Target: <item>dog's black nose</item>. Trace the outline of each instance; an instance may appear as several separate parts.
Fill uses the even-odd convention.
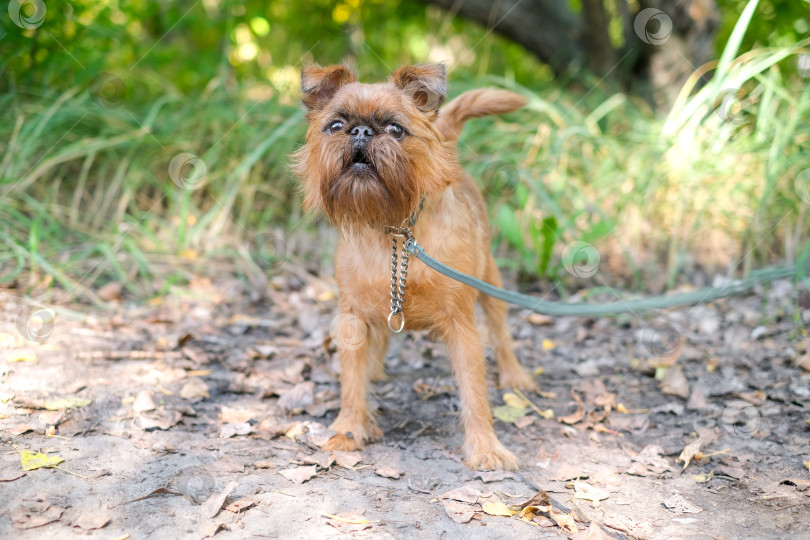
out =
[[[356,139],[369,139],[373,137],[373,132],[371,128],[367,126],[355,126],[350,132],[351,136]]]

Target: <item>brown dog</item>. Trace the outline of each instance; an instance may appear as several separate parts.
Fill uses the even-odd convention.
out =
[[[294,171],[301,179],[306,209],[326,214],[341,232],[336,258],[336,275],[339,288],[339,319],[365,338],[348,346],[337,340],[341,366],[341,411],[331,427],[340,434],[329,440],[328,450],[353,450],[382,435],[367,405],[368,380],[383,376],[383,363],[390,331],[386,321],[390,312],[392,236],[386,233],[386,226],[398,227],[414,217],[413,235],[430,255],[458,270],[501,287],[501,277],[491,254],[486,208],[478,188],[457,162],[455,143],[467,118],[512,111],[526,104],[522,96],[502,90],[476,90],[463,94],[438,112],[446,91],[445,67],[439,64],[400,67],[384,84],[360,84],[352,70],[342,65],[305,67],[302,72],[302,88],[309,126],[305,144],[293,157]],[[506,305],[415,262],[409,269],[402,313],[406,330],[430,330],[446,342],[460,392],[465,438],[464,450],[467,464],[477,469],[515,469],[519,461],[496,438],[487,398],[484,351],[475,322],[475,301],[479,301],[491,329],[501,387],[535,388],[532,378],[516,361],[506,319]]]

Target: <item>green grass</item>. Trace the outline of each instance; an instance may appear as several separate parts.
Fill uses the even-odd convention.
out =
[[[625,276],[643,291],[674,286],[679,275],[690,277],[697,268],[709,271],[744,270],[781,260],[794,261],[808,251],[808,207],[794,187],[797,176],[810,166],[810,86],[807,81],[786,75],[799,52],[808,50],[809,39],[788,48],[755,50],[736,57],[741,33],[735,33],[707,85],[697,90],[690,80],[667,117],[657,118],[641,103],[621,94],[606,95],[598,89],[584,95],[552,90],[540,93],[498,81],[528,95],[530,112],[504,120],[480,121],[465,132],[462,148],[473,163],[470,169],[480,176],[494,159],[515,163],[520,180],[517,196],[503,202],[492,214],[502,237],[519,255],[501,260],[531,274],[563,277],[561,264],[548,266],[548,251],[558,263],[565,245],[579,240],[592,244],[601,256],[603,268],[613,275]],[[745,13],[737,28],[747,25]]]
[[[462,164],[479,179],[484,175],[499,261],[526,274],[570,282],[561,262],[565,246],[576,241],[591,243],[601,256],[600,274],[589,285],[619,284],[653,292],[692,278],[697,269],[708,272],[745,270],[806,255],[810,233],[808,209],[793,185],[800,172],[810,167],[810,85],[790,68],[799,52],[806,51],[810,41],[778,49],[759,49],[739,54],[739,45],[752,12],[745,10],[708,84],[700,88],[687,84],[669,115],[661,119],[642,101],[606,89],[594,80],[587,91],[553,87],[527,89],[502,79],[451,81],[452,94],[483,85],[507,86],[530,97],[528,109],[500,118],[475,119],[464,131],[459,151]],[[303,218],[286,157],[303,139],[305,125],[295,97],[276,90],[268,100],[255,97],[271,94],[269,86],[212,86],[200,95],[186,96],[171,88],[151,90],[162,97],[154,101],[125,100],[118,108],[106,108],[91,92],[74,89],[56,95],[22,89],[0,96],[0,287],[13,281],[25,292],[100,303],[93,291],[111,279],[122,283],[130,296],[143,298],[162,293],[166,283],[187,283],[191,276],[208,271],[211,261],[225,261],[241,272],[253,267],[247,246],[258,232],[275,231],[286,240],[297,231],[312,229],[311,221]],[[208,171],[200,189],[182,189],[169,176],[169,162],[183,151],[201,157]],[[308,257],[291,248],[288,258]]]

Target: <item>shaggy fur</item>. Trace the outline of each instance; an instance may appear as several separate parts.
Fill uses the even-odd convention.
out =
[[[444,65],[402,66],[385,83],[361,84],[347,66],[307,66],[302,73],[302,88],[309,126],[305,144],[293,157],[294,171],[300,178],[306,209],[325,214],[341,232],[336,258],[340,321],[350,321],[351,332],[365,337],[346,344],[337,339],[341,365],[341,411],[331,427],[339,433],[326,445],[329,450],[353,450],[382,435],[366,403],[369,379],[383,377],[383,362],[390,332],[386,322],[389,311],[391,236],[383,233],[384,225],[398,226],[418,209],[420,200],[425,202],[412,233],[429,254],[456,269],[501,287],[501,276],[489,251],[490,239],[484,202],[473,180],[463,171],[456,158],[455,143],[467,119],[511,111],[526,104],[520,95],[500,90],[475,90],[461,95],[439,111],[446,89]],[[475,302],[480,303],[492,335],[501,387],[535,389],[531,376],[516,361],[506,319],[507,305],[443,276],[415,261],[409,267],[404,305],[405,330],[430,330],[447,344],[461,399],[465,461],[477,469],[516,469],[519,461],[496,438],[487,398],[484,349],[475,323]]]

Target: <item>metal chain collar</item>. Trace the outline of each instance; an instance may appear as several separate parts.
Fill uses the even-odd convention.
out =
[[[425,198],[421,197],[418,207],[409,218],[405,219],[399,227],[387,226],[383,228],[384,234],[392,234],[391,283],[391,292],[390,296],[391,310],[387,319],[389,328],[393,333],[400,333],[405,325],[405,319],[403,311],[403,307],[406,285],[409,256],[409,247],[414,241],[411,229],[415,224],[424,206]],[[403,242],[400,260],[397,256],[398,240],[401,236]],[[397,315],[399,319],[399,325],[395,327],[395,322]]]
[[[407,249],[408,243],[413,239],[410,227],[402,228],[388,227],[386,232],[392,235],[391,278],[390,282],[391,286],[390,300],[391,308],[387,321],[390,330],[395,333],[399,333],[403,330],[405,323],[405,318],[402,310],[406,288],[407,274],[409,259],[409,253]],[[399,236],[403,238],[401,256],[398,261],[397,249]],[[395,318],[399,316],[399,325],[395,326]]]

